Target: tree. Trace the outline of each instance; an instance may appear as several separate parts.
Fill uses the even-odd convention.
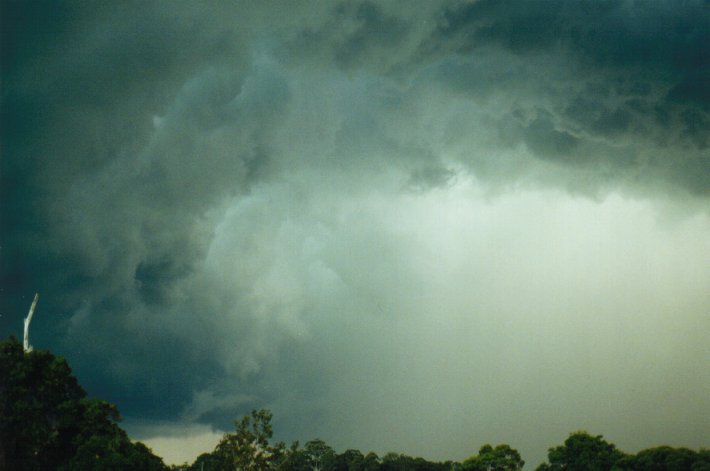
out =
[[[563,445],[548,449],[548,463],[541,464],[537,469],[541,471],[548,470],[591,471],[602,471],[611,470],[616,462],[625,455],[613,445],[605,441],[601,435],[593,436],[584,431],[578,431],[570,435],[565,441]]]
[[[380,460],[377,454],[373,452],[369,452],[365,457],[362,463],[362,467],[360,469],[364,471],[374,471],[379,469],[380,465]]]
[[[462,469],[468,471],[512,471],[522,469],[524,463],[518,451],[505,444],[497,445],[494,449],[491,445],[487,444],[480,448],[478,454],[467,459],[463,462]]]
[[[271,423],[272,413],[266,409],[252,410],[250,414],[235,422],[237,432],[225,434],[217,446],[214,453],[221,463],[221,469],[228,471],[235,471],[276,469],[278,465],[284,459],[285,447],[282,442],[272,446],[269,442],[273,434]]]
[[[306,443],[304,447],[305,462],[308,468],[314,471],[329,471],[334,469],[336,456],[334,450],[321,439],[315,439]]]
[[[127,469],[149,471],[159,471],[167,469],[161,459],[157,457],[143,444],[139,442],[133,443],[125,432],[116,423],[121,419],[116,405],[97,399],[84,399],[79,403],[82,411],[79,427],[79,431],[72,441],[76,449],[73,456],[61,470],[118,470]]]
[[[86,394],[72,375],[66,362],[41,349],[25,354],[19,341],[12,337],[0,344],[0,458],[0,469],[45,469],[67,461],[70,457],[72,436],[76,433],[76,420],[79,414],[78,403]]]
[[[359,450],[353,449],[349,449],[344,452],[336,456],[334,469],[337,471],[359,471],[362,467],[364,456]]]
[[[153,455],[145,445],[131,442],[128,436],[116,423],[121,419],[117,409],[113,404],[96,399],[89,399],[73,375],[66,361],[44,350],[24,351],[19,341],[12,337],[0,343],[0,469],[37,470],[113,470],[126,469],[156,471],[167,469],[161,459]]]
[[[306,457],[303,451],[299,447],[299,442],[295,440],[288,449],[284,451],[281,458],[276,467],[279,471],[299,471],[307,468]]]
[[[380,470],[385,471],[450,471],[455,465],[451,462],[442,463],[429,461],[421,457],[415,457],[391,452],[383,456],[381,461]]]
[[[639,470],[650,471],[676,471],[691,470],[695,471],[706,470],[710,470],[710,453],[706,451],[702,450],[698,452],[685,448],[674,448],[667,446],[660,446],[640,451],[635,455],[626,456],[615,463],[615,469],[627,471],[635,471]]]
[[[203,453],[197,457],[192,465],[188,467],[188,466],[181,467],[181,469],[184,468],[190,471],[217,471],[220,469],[221,463],[218,457],[211,453]]]
[[[385,471],[404,471],[411,468],[411,463],[412,459],[408,456],[394,452],[388,452],[382,457],[381,461],[380,470]]]

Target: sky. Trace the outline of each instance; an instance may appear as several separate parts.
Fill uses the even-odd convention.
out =
[[[36,291],[40,296],[30,334],[31,343],[66,357],[87,392],[117,404],[131,436],[148,444],[169,463],[192,462],[250,409],[271,408],[276,440],[323,439],[337,450],[394,451],[433,460],[464,460],[486,443],[509,443],[533,467],[572,432],[583,428],[630,452],[662,444],[695,448],[710,445],[710,20],[708,1],[533,0],[190,2],[186,1],[64,2],[1,1],[0,202],[0,335],[22,337],[22,320]]]

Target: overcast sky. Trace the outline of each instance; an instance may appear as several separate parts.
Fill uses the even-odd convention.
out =
[[[710,445],[710,4],[706,1],[535,1],[85,2],[1,2],[0,334],[19,336],[33,293],[41,293],[30,342],[65,356],[89,393],[117,403],[132,437],[144,440],[169,462],[189,461],[212,448],[234,419],[254,408],[272,409],[277,439],[323,439],[338,450],[395,451],[437,460],[466,458],[485,443],[510,443],[533,466],[575,429],[603,435],[626,452],[666,443],[694,448]]]

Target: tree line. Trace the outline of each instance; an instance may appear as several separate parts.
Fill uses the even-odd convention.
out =
[[[193,463],[169,467],[145,445],[131,440],[118,424],[121,418],[115,404],[89,397],[72,374],[66,361],[45,350],[25,352],[17,339],[11,337],[0,342],[0,470],[57,471],[177,471],[245,471],[250,470],[307,471],[505,471],[522,469],[525,463],[518,451],[507,444],[482,445],[477,453],[462,461],[437,462],[392,452],[383,455],[351,449],[338,453],[322,439],[310,440],[302,446],[296,441],[287,446],[284,442],[273,442],[272,414],[268,409],[254,410],[235,422],[235,430],[224,434],[213,451],[199,455]],[[536,470],[603,471],[710,471],[710,451],[660,446],[630,454],[621,451],[601,436],[579,431],[571,434],[562,444],[549,449],[546,462],[538,466]]]
[[[191,466],[186,464],[179,468],[189,471],[268,470],[297,471],[307,470],[318,471],[520,471],[525,463],[518,451],[507,444],[481,446],[478,453],[462,461],[431,462],[424,459],[391,452],[381,457],[372,452],[365,454],[358,450],[349,449],[339,455],[321,439],[308,441],[302,448],[297,441],[287,448],[283,442],[272,443],[271,411],[263,409],[254,411],[235,422],[235,432],[225,433],[213,452],[200,455]],[[686,448],[676,448],[661,446],[647,449],[634,454],[624,453],[605,440],[602,435],[592,435],[585,431],[578,431],[570,434],[563,444],[549,448],[546,462],[539,465],[536,471],[710,471],[710,450],[703,449],[696,451]]]

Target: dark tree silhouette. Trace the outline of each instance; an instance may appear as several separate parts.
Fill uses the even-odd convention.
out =
[[[162,460],[154,455],[144,444],[132,442],[127,435],[117,424],[120,418],[117,408],[108,402],[89,398],[79,384],[65,360],[44,350],[24,352],[22,344],[12,337],[0,343],[0,469],[25,470],[114,470],[125,469],[155,471],[167,469]]]

